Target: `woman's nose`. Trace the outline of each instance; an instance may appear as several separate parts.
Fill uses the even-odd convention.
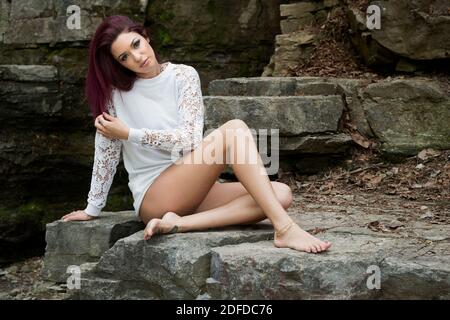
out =
[[[133,59],[138,63],[142,63],[143,61],[144,56],[142,54],[135,52],[133,52],[132,55],[133,55]]]

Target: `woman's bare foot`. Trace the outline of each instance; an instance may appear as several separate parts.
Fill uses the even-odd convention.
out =
[[[175,233],[178,231],[177,221],[182,217],[173,212],[167,212],[161,219],[155,218],[150,220],[147,225],[144,231],[144,240],[150,239],[154,234],[158,234]]]
[[[310,253],[319,253],[328,249],[331,245],[331,243],[327,241],[325,242],[318,239],[302,229],[297,225],[297,224],[293,223],[287,227],[284,232],[282,231],[279,233],[275,232],[275,236],[274,241],[275,246],[281,248],[289,248],[300,251],[304,251]]]

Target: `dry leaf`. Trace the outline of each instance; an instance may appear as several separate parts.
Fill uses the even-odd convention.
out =
[[[438,156],[442,153],[441,152],[430,148],[426,149],[421,150],[417,156],[420,160],[424,161],[430,158]]]

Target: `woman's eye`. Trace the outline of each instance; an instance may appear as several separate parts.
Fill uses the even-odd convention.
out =
[[[134,47],[137,48],[139,46],[140,40],[139,40],[134,43]],[[121,60],[123,63],[126,59],[125,60],[126,56],[125,54],[121,59]]]

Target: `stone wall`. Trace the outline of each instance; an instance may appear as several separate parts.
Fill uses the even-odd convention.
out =
[[[432,70],[450,70],[450,14],[448,1],[442,0],[410,1],[411,0],[384,1],[324,0],[314,1],[297,1],[293,0],[280,5],[280,23],[281,33],[275,37],[275,50],[270,62],[265,68],[261,76],[287,76],[292,75],[291,68],[301,65],[311,57],[314,49],[314,45],[318,43],[323,35],[324,24],[334,19],[344,19],[349,26],[348,35],[348,40],[354,47],[366,65],[379,72],[400,72],[404,73],[425,72]],[[380,9],[380,29],[368,29],[366,22],[366,11],[369,5],[377,5]],[[341,8],[346,13],[346,17],[335,18]]]

